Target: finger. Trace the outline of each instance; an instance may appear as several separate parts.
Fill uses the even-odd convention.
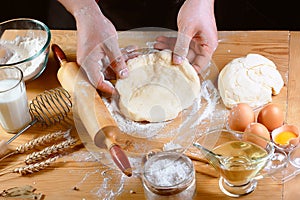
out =
[[[205,71],[206,71],[206,69],[210,61],[211,60],[209,56],[201,55],[197,55],[194,60],[192,64],[197,72],[200,74]]]
[[[85,62],[84,65],[85,67],[83,68],[90,82],[95,88],[100,90],[102,92],[109,93],[107,94],[112,94],[115,92],[115,88],[114,87],[110,82],[105,80],[104,78],[104,74],[101,71],[102,67],[99,66],[101,65],[92,65],[91,62]]]
[[[166,49],[171,49],[173,52],[176,41],[176,38],[174,37],[169,37],[161,36],[157,38],[156,37],[157,42],[158,43],[154,44],[154,48],[157,49],[161,50]],[[188,59],[190,63],[192,63],[196,56],[196,55],[192,48],[189,48],[188,53],[186,57]],[[193,41],[192,39],[191,44]]]
[[[134,45],[131,45],[127,46],[123,48],[121,48],[122,55],[123,54],[130,53],[138,49],[138,46]]]
[[[193,63],[197,55],[192,49],[190,49],[186,58],[187,58],[190,63]]]
[[[218,68],[211,59],[205,60],[208,61],[207,63],[204,61],[206,57],[200,56],[199,56],[195,59],[195,64],[194,62],[193,66],[198,73],[204,79],[208,79],[212,81],[216,86],[217,82],[218,76],[219,74],[219,70]]]
[[[171,49],[172,50],[168,44],[162,43],[156,43],[155,45],[154,43],[154,48],[160,50],[167,49]]]
[[[176,37],[172,37],[162,36],[158,36],[156,39],[157,42],[160,42],[168,44],[173,44],[173,47],[175,45],[176,41]]]
[[[138,46],[135,45],[131,45],[124,48],[121,48],[121,52],[123,56],[124,61],[126,62],[128,60],[138,56],[142,54],[137,51],[138,50]]]
[[[110,94],[114,94],[116,92],[114,87],[111,82],[108,81],[104,79],[104,75],[101,73],[100,73],[101,75],[99,76],[103,77],[99,79],[98,83],[96,88],[105,93]]]
[[[102,92],[109,94],[111,94],[111,95],[115,93],[115,89],[111,82],[108,81],[104,79],[104,74],[100,71],[95,71],[95,69],[93,73],[87,73],[88,78],[90,81],[94,86],[94,87]]]
[[[181,32],[178,32],[178,35],[174,49],[173,57],[172,60],[174,64],[181,64],[183,60],[187,55],[189,50],[189,46],[192,38],[188,35]]]
[[[155,39],[157,42],[161,42],[165,43],[167,41],[167,37],[165,36],[159,36]]]
[[[116,78],[117,78],[115,73],[111,67],[107,67],[103,72],[104,76],[106,80],[116,80]]]
[[[104,51],[107,55],[111,63],[112,68],[113,70],[116,74],[118,78],[124,78],[128,76],[128,70],[124,59],[118,45],[117,40],[117,36],[115,35],[113,35],[103,42],[103,45]]]
[[[154,44],[154,48],[159,49],[169,49],[173,51],[174,50],[175,42],[176,44],[176,39],[177,38],[173,37],[160,36],[156,38],[156,42],[158,42]]]
[[[193,61],[191,62],[195,65],[196,65],[199,70],[196,70],[199,72],[200,69],[206,67],[210,61],[212,57],[213,51],[207,40],[203,37],[198,36],[200,35],[195,35],[190,44],[190,48],[195,50],[195,56]]]
[[[218,40],[212,37],[213,36],[209,37],[208,36],[203,34],[199,35],[197,33],[192,40],[191,46],[192,45],[194,45],[194,49],[195,47],[196,49],[195,45],[197,45],[200,50],[201,54],[203,52],[205,52],[211,57],[212,57],[212,55],[216,49],[218,45]]]
[[[103,53],[99,45],[98,45],[82,60],[80,60],[81,69],[85,72],[87,77],[92,85],[96,88],[103,92],[110,94],[114,93],[115,89],[111,83],[107,81],[104,80],[104,76],[102,72],[103,71],[105,70],[104,66],[105,62],[104,63],[105,58]]]
[[[127,62],[127,61],[140,55],[144,55],[140,52],[137,51],[133,52],[126,54],[123,55],[124,60]]]
[[[106,80],[116,80],[116,78],[117,78],[115,73],[111,66],[110,66],[111,64],[107,56],[104,56],[99,63],[100,67],[102,65],[103,67],[101,71],[102,71]],[[138,47],[134,45],[130,45],[120,49],[124,59],[126,61],[135,57],[139,55],[135,52]]]

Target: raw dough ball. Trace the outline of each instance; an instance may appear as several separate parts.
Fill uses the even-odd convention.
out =
[[[283,80],[279,72],[276,68],[276,65],[272,61],[261,55],[257,54],[249,54],[245,57],[237,58],[228,63],[222,70],[219,75],[218,80],[218,86],[221,97],[226,107],[231,108],[238,103],[246,103],[253,107],[257,107],[272,101],[272,94],[275,95],[279,94],[280,91],[284,84]]]
[[[119,79],[116,84],[116,88],[120,95],[119,104],[120,110],[125,117],[134,121],[162,122],[176,118],[178,113],[192,105],[195,98],[199,96],[200,90],[200,81],[196,72],[186,59],[182,65],[172,65],[171,60],[172,56],[172,52],[168,50],[164,50],[148,54],[142,55],[127,61],[127,65],[129,70],[129,76],[125,79]]]

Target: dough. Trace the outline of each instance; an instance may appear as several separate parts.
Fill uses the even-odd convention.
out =
[[[164,50],[148,54],[142,55],[127,61],[127,65],[129,70],[129,76],[125,79],[119,79],[116,83],[116,88],[120,95],[119,102],[119,108],[122,114],[127,118],[134,121],[160,122],[170,120],[176,118],[179,113],[193,104],[194,99],[199,96],[200,90],[200,81],[196,72],[186,59],[182,65],[171,65],[172,52],[168,50]]]
[[[284,84],[283,80],[279,72],[276,68],[276,65],[272,61],[261,55],[257,54],[248,54],[247,56],[239,58],[234,59],[225,66],[220,73],[218,79],[218,88],[222,99],[226,107],[231,108],[238,103],[246,103],[253,107],[257,107],[272,101],[272,95],[277,95],[280,91]]]

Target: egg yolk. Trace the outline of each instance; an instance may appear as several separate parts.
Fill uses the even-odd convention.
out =
[[[285,131],[283,132],[282,132],[275,136],[274,141],[275,143],[283,145],[288,144],[290,139],[295,138],[298,136],[294,133],[289,131]]]

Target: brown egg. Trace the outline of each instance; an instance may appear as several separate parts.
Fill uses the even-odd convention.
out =
[[[239,103],[231,109],[228,118],[228,124],[230,128],[231,129],[237,131],[244,131],[248,124],[255,121],[255,115],[253,110],[248,104],[244,103]]]
[[[251,133],[261,136],[259,137],[263,137],[267,139],[268,140],[270,140],[271,139],[270,134],[268,130],[263,124],[255,122],[253,122],[249,124],[248,125],[244,131],[245,132]]]
[[[259,138],[259,137],[252,136],[251,134],[247,134],[247,133],[251,133],[255,135],[257,135],[264,138],[268,140],[271,140],[270,134],[268,130],[263,124],[255,122],[251,123],[246,127],[245,131],[244,138],[245,140],[256,144],[261,146],[265,148],[267,144],[267,141],[264,140]]]
[[[269,103],[261,109],[259,113],[256,121],[262,124],[267,127],[267,128],[270,132],[279,127],[283,125],[284,121],[284,116],[283,112],[279,106],[273,103]]]

